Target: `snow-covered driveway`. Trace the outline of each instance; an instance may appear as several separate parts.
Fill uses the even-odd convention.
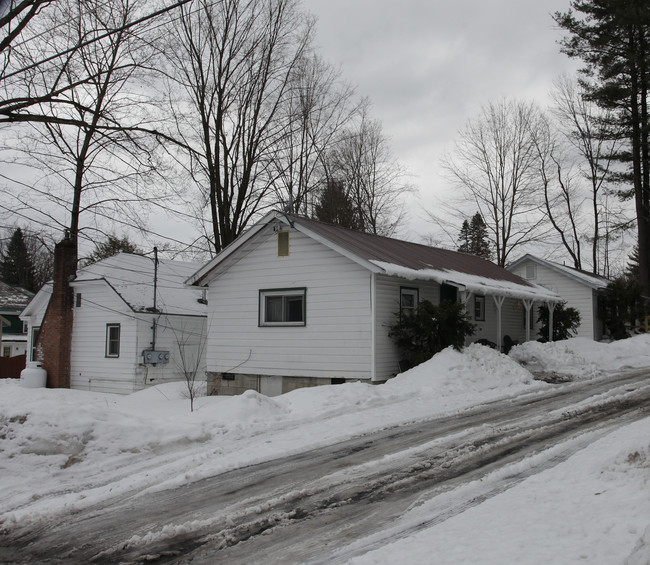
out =
[[[5,519],[0,557],[17,562],[62,563],[155,561],[163,563],[340,563],[377,551],[383,547],[441,523],[517,485],[525,479],[557,464],[616,428],[648,415],[650,404],[650,375],[647,370],[600,376],[568,384],[536,387],[513,397],[491,401],[443,417],[423,418],[361,433],[341,441],[326,441],[313,436],[314,449],[309,449],[309,436],[289,453],[187,482],[146,489],[125,489],[92,504],[59,508],[55,516]],[[423,519],[404,519],[420,506],[432,508]],[[305,424],[305,434],[315,434],[317,427]],[[267,443],[281,440],[268,434]]]

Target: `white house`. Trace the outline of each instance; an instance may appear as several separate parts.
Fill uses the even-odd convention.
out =
[[[19,287],[15,287],[0,281],[0,315],[5,321],[0,323],[0,355],[3,357],[14,357],[26,354],[27,344],[27,333],[22,321],[18,318],[21,312],[34,296],[34,293]]]
[[[152,258],[132,254],[120,253],[112,257],[78,270],[70,285],[74,293],[70,365],[70,388],[127,394],[151,385],[167,381],[184,379],[186,372],[197,371],[197,378],[204,378],[205,360],[205,341],[207,310],[202,290],[185,286],[184,281],[198,268],[199,264],[159,259],[157,266]],[[39,330],[52,294],[52,284],[43,287],[20,316],[28,325],[30,360],[38,360],[42,353],[38,340]]]
[[[543,259],[527,254],[517,260],[507,267],[508,270],[531,282],[544,287],[560,295],[567,305],[576,309],[580,314],[581,322],[575,336],[599,340],[605,335],[604,326],[602,300],[605,288],[611,281],[603,277]]]
[[[355,380],[383,382],[398,372],[399,353],[387,333],[400,309],[412,308],[424,298],[436,303],[445,298],[463,301],[478,330],[471,340],[486,339],[500,346],[506,334],[515,342],[531,338],[526,320],[535,302],[558,302],[558,296],[478,257],[354,231],[272,211],[188,280],[189,284],[208,287],[208,323],[207,366],[209,382],[214,382],[218,393],[233,394],[250,388],[272,396],[298,387]]]

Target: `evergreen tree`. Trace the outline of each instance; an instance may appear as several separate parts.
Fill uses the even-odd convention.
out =
[[[35,286],[34,267],[33,262],[26,245],[21,228],[16,228],[6,249],[2,255],[2,259],[0,273],[2,280],[8,285],[20,287],[33,292],[37,290]]]
[[[84,266],[92,264],[104,259],[114,256],[120,252],[129,253],[142,253],[136,245],[129,241],[127,237],[120,238],[115,235],[108,235],[107,239],[104,242],[96,243],[94,251],[92,252],[84,262]]]
[[[320,221],[353,229],[358,229],[359,225],[352,200],[347,193],[342,182],[334,180],[328,180],[324,189],[322,190],[319,201],[314,208],[315,218]]]
[[[650,296],[650,158],[650,124],[648,102],[650,83],[650,3],[646,0],[575,0],[571,2],[571,10],[566,13],[555,12],[554,19],[569,35],[562,40],[563,51],[571,57],[582,59],[586,65],[581,72],[588,97],[603,108],[612,112],[616,119],[609,124],[611,136],[617,136],[624,142],[615,158],[627,166],[625,173],[616,175],[614,179],[632,188],[621,191],[621,195],[635,200],[638,236],[640,281],[643,292]]]
[[[478,256],[489,260],[493,259],[488,238],[488,232],[487,227],[480,213],[478,211],[472,218],[470,222],[464,219],[459,235],[459,244],[458,251]]]
[[[470,230],[470,226],[468,221],[464,220],[460,231],[459,238],[459,244],[458,251],[465,253],[471,253]]]
[[[471,254],[490,260],[492,259],[492,254],[489,243],[487,227],[480,213],[478,211],[472,218],[469,229],[471,245],[470,250]]]

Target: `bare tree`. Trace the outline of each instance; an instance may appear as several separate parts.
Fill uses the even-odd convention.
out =
[[[408,174],[393,155],[380,123],[369,116],[369,104],[366,99],[360,112],[356,129],[348,129],[328,153],[326,174],[328,180],[342,183],[346,188],[347,195],[352,202],[355,213],[355,225],[362,231],[383,235],[391,235],[404,218],[403,196],[415,190],[409,182]]]
[[[171,330],[174,336],[175,342],[178,348],[178,356],[172,355],[177,370],[183,375],[185,383],[187,387],[187,395],[190,401],[190,409],[193,413],[195,399],[200,393],[201,383],[206,381],[203,379],[196,380],[201,374],[205,375],[206,366],[204,360],[207,337],[205,330],[198,335],[195,326],[178,325],[167,317],[165,326]]]
[[[268,203],[268,196],[279,172],[272,165],[279,145],[292,131],[283,108],[291,89],[292,81],[304,59],[310,40],[313,21],[300,11],[298,0],[199,0],[189,8],[184,8],[176,27],[175,38],[169,52],[176,89],[172,101],[177,136],[189,150],[178,156],[178,162],[186,168],[196,187],[202,191],[202,204],[209,210],[209,235],[212,247],[216,253],[233,240]]]
[[[446,157],[443,164],[454,184],[463,191],[464,199],[477,208],[487,225],[498,265],[505,266],[512,251],[529,242],[535,237],[544,215],[539,209],[538,191],[541,187],[539,172],[539,157],[533,133],[543,125],[540,111],[533,104],[510,100],[503,100],[485,105],[479,116],[471,120],[460,133],[452,154]]]
[[[128,25],[140,17],[143,4],[132,0],[114,2],[59,0],[40,19],[40,39],[52,53],[62,53],[74,45],[73,54],[61,68],[37,65],[41,53],[23,52],[21,64],[28,66],[32,63],[34,72],[24,75],[24,89],[51,90],[53,84],[64,83],[68,88],[58,93],[55,101],[39,102],[36,114],[54,116],[58,119],[31,122],[15,134],[21,139],[14,147],[24,150],[24,162],[35,165],[44,175],[27,190],[22,188],[5,190],[4,209],[7,213],[21,213],[35,222],[58,226],[68,232],[72,240],[76,242],[82,229],[82,215],[90,216],[97,225],[103,218],[139,226],[144,214],[135,207],[149,197],[143,175],[155,169],[148,137],[140,130],[145,118],[145,97],[133,86],[136,79],[151,62],[152,54],[144,36]]]
[[[52,44],[43,39],[43,22],[52,23],[51,10],[58,10],[57,3],[50,0],[6,0],[0,3],[0,99],[0,123],[45,122],[81,126],[84,122],[77,116],[67,116],[42,112],[42,104],[55,103],[68,104],[65,93],[97,78],[89,68],[87,75],[75,73],[73,82],[68,81],[69,75],[66,71],[67,66],[78,58],[79,51],[116,34],[125,32],[140,33],[150,25],[155,25],[159,18],[192,0],[178,0],[167,5],[160,5],[151,10],[110,29],[102,29],[74,40],[74,35],[67,44]],[[41,80],[46,74],[51,79],[45,82]],[[83,7],[84,2],[79,2],[79,9]],[[25,53],[33,55],[25,59]],[[92,10],[92,2],[87,5]]]
[[[286,100],[281,110],[288,125],[288,134],[279,140],[277,155],[271,162],[276,171],[275,187],[277,198],[294,212],[308,214],[314,200],[313,195],[324,179],[324,155],[360,107],[353,100],[354,89],[341,80],[340,73],[317,55],[309,53],[299,62],[292,77]]]
[[[581,206],[583,198],[579,191],[572,165],[565,157],[554,126],[546,116],[542,116],[538,127],[532,133],[538,157],[539,178],[543,189],[543,197],[546,213],[549,221],[559,236],[565,250],[569,255],[576,269],[582,269],[581,240]]]
[[[556,81],[553,95],[555,104],[553,109],[560,130],[565,139],[576,152],[579,158],[579,169],[582,177],[588,186],[588,200],[591,211],[591,233],[588,237],[591,244],[591,264],[594,273],[603,273],[601,266],[607,253],[604,247],[611,241],[612,234],[603,233],[604,226],[610,224],[605,222],[604,215],[609,212],[605,207],[608,200],[606,182],[611,175],[615,155],[618,150],[618,136],[606,131],[602,124],[612,122],[610,113],[602,110],[595,103],[591,102],[575,81],[565,76]]]

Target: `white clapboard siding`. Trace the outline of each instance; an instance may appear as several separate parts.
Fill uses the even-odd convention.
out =
[[[581,322],[576,334],[577,337],[584,337],[590,339],[600,339],[602,335],[601,325],[597,319],[596,299],[592,288],[586,284],[562,274],[540,263],[536,263],[536,277],[530,281],[558,293],[566,303],[568,307],[574,307],[580,314]],[[513,273],[525,278],[528,261],[524,261],[512,269]]]
[[[371,378],[371,273],[338,253],[294,230],[290,230],[290,249],[288,257],[277,257],[277,234],[268,229],[256,236],[257,240],[246,245],[248,253],[241,253],[239,259],[210,284],[208,303],[208,371],[285,376],[356,378]],[[259,290],[306,288],[306,325],[302,327],[259,327]]]
[[[413,281],[392,277],[377,275],[376,280],[376,304],[377,312],[375,322],[375,337],[376,345],[375,354],[376,358],[375,375],[375,380],[385,380],[398,373],[398,364],[400,356],[394,342],[389,336],[390,327],[397,321],[395,314],[399,312],[400,304],[400,287],[415,288],[419,289],[419,301],[428,300],[435,304],[439,302],[439,285],[433,282]]]
[[[75,293],[81,293],[81,307],[74,307],[73,313],[74,317],[71,357],[71,388],[101,392],[128,394],[134,391],[135,367],[134,360],[136,355],[137,345],[136,321],[130,309],[105,282],[100,281],[93,283],[87,283],[82,287],[75,288]],[[120,323],[120,348],[119,357],[115,358],[106,357],[106,340],[107,324]]]
[[[147,386],[152,386],[166,382],[184,380],[186,371],[191,378],[193,372],[195,380],[205,380],[205,331],[206,321],[205,317],[164,315],[156,316],[156,351],[169,351],[170,358],[168,363],[152,365],[141,364],[142,352],[151,348],[153,336],[152,328],[154,316],[147,315],[144,319],[142,315],[138,314],[137,335],[138,348],[134,362],[138,365],[135,370],[136,378],[134,382],[134,389],[139,390]]]

